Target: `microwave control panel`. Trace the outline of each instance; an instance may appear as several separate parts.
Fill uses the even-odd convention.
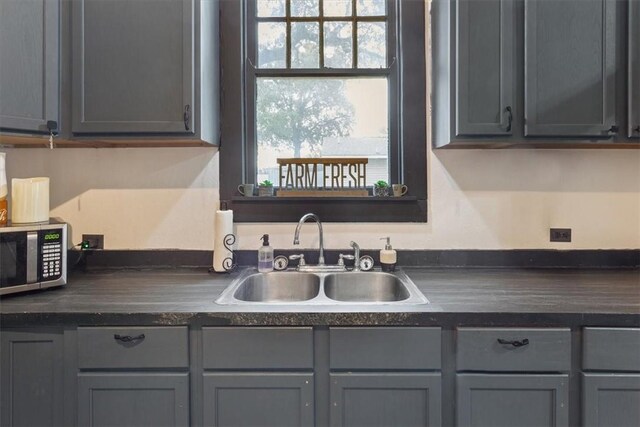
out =
[[[63,260],[62,251],[62,245],[63,229],[40,230],[38,246],[40,256],[39,259],[39,281],[51,281],[59,279],[62,274],[62,264]]]

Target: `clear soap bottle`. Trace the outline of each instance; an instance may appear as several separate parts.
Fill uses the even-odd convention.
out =
[[[269,244],[269,234],[264,234],[261,239],[263,243],[258,252],[258,272],[265,273],[273,271],[273,263],[274,257],[273,248]]]

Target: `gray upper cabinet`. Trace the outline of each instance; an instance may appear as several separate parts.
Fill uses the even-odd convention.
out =
[[[636,147],[640,132],[640,23],[639,0],[431,0],[431,69],[432,141],[434,147],[496,148],[513,147],[550,148]]]
[[[629,24],[628,28],[629,34],[629,65],[628,69],[629,77],[629,106],[628,133],[629,137],[640,138],[640,0],[629,0]]]
[[[525,0],[525,136],[560,136],[606,138],[618,132],[620,124],[616,122],[615,112],[616,72],[615,40],[616,36],[616,2],[607,0]]]
[[[152,0],[140,1],[118,0],[77,0],[72,3],[72,86],[72,133],[77,134],[188,134],[194,133],[194,0]]]
[[[489,0],[485,1],[457,0],[456,39],[456,136],[493,135],[512,135],[514,108],[514,55],[515,41],[514,27],[515,19],[513,0]]]
[[[59,62],[60,4],[58,0],[1,0],[0,5],[0,129],[7,131],[36,133],[47,132],[47,120],[58,121],[59,109]]]
[[[2,383],[0,390],[0,425],[8,427],[15,426],[57,426],[64,425],[62,408],[64,399],[63,390],[63,336],[61,332],[31,331],[14,331],[2,330],[0,340],[0,376]]]

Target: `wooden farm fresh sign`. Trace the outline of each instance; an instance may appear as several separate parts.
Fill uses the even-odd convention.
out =
[[[317,196],[323,196],[334,197],[339,196],[362,197],[369,196],[366,187],[366,167],[368,163],[368,158],[278,158],[277,162],[279,166],[279,185],[278,196],[292,197]]]

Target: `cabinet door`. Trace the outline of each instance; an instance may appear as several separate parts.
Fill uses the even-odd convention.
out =
[[[208,426],[226,426],[243,427],[256,426],[265,427],[310,426],[314,425],[314,390],[313,373],[205,373],[204,378],[204,424]]]
[[[640,138],[640,0],[630,0],[629,3],[629,89],[629,126],[628,133],[629,137]]]
[[[514,2],[510,0],[488,0],[484,1],[464,0],[457,0],[456,39],[456,136],[489,135],[511,135],[514,110],[513,88],[514,64],[513,55],[515,43],[514,26]]]
[[[54,333],[22,332],[2,331],[0,351],[0,426],[59,426],[64,424],[62,418],[63,396],[63,341],[62,334]]]
[[[616,2],[607,0],[525,0],[525,136],[563,136],[607,138],[616,130],[612,126],[620,125],[615,121],[615,79],[616,71],[615,50]]]
[[[55,0],[1,0],[0,5],[0,128],[7,130],[31,132],[47,132],[46,124],[48,120],[58,121],[58,112],[59,94],[58,90],[59,72],[59,2]]]
[[[193,56],[194,52],[193,43],[194,33],[193,0],[149,0],[141,1],[119,0],[78,0],[73,2],[73,122],[72,129],[74,133],[193,133]]]
[[[636,427],[640,425],[640,374],[583,374],[583,417],[584,425],[588,427]]]
[[[469,426],[518,427],[557,427],[568,426],[568,416],[569,380],[568,375],[537,375],[515,374],[511,375],[493,374],[457,374],[457,423],[458,427]]]
[[[441,375],[437,373],[363,373],[359,374],[345,373],[332,373],[330,377],[330,387],[331,401],[330,414],[331,426],[347,427],[364,426],[378,427],[393,426],[414,427],[441,426]]]
[[[80,426],[159,426],[189,426],[189,388],[188,373],[81,373],[78,377],[78,421]]]

